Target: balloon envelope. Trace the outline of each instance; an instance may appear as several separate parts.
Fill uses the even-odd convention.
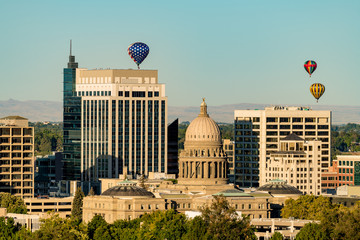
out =
[[[310,86],[310,91],[311,93],[318,102],[318,100],[324,93],[325,91],[325,86],[319,83],[315,83]]]
[[[131,44],[128,48],[128,53],[137,65],[139,69],[139,66],[144,60],[147,56],[149,52],[149,48],[145,43],[138,42]]]
[[[317,63],[315,61],[309,60],[305,62],[304,65],[305,70],[308,72],[311,77],[311,74],[315,71],[317,67]]]

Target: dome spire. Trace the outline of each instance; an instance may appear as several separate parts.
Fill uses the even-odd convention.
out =
[[[197,116],[202,117],[209,117],[209,115],[207,113],[207,106],[205,102],[205,98],[202,98],[203,100],[202,104],[201,102],[200,110],[200,114]]]

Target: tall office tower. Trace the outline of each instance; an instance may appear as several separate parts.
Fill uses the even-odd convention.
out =
[[[76,68],[78,68],[78,64],[75,60],[75,56],[72,56],[71,51],[71,45],[70,48],[70,53],[69,60],[67,68],[64,68],[63,96],[63,161],[63,180],[81,180],[81,161],[81,97],[76,96]]]
[[[120,173],[135,177],[141,174],[147,175],[152,172],[167,174],[167,98],[165,94],[165,84],[158,84],[158,72],[154,70],[98,70],[76,69],[76,90],[81,99],[81,173],[81,180],[91,184],[101,178],[118,178]]]
[[[25,198],[34,196],[34,128],[28,126],[28,120],[25,118],[17,116],[9,116],[0,119],[0,192],[7,192],[13,195]]]
[[[178,170],[178,119],[177,119],[172,122],[172,123],[168,125],[168,137],[167,135],[168,142],[168,162],[167,166],[168,170],[167,173],[170,174],[175,174],[177,175],[179,171]]]
[[[235,110],[234,114],[235,132],[235,183],[242,187],[257,187],[266,183],[265,172],[267,162],[270,158],[270,154],[280,150],[279,141],[292,133],[294,133],[306,141],[313,140],[319,140],[322,142],[321,161],[321,171],[326,172],[330,163],[331,135],[331,111],[314,111],[310,109],[302,107],[281,107],[268,107],[263,110]]]

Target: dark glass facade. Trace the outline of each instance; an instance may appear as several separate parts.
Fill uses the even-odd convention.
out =
[[[168,160],[167,169],[168,167],[167,173],[170,174],[178,174],[179,170],[178,169],[178,119],[177,119],[172,122],[172,123],[168,125],[168,132],[167,130],[168,137],[167,135],[168,141]]]
[[[81,180],[81,97],[76,96],[75,82],[76,80],[76,69],[78,65],[75,61],[75,57],[70,55],[69,59],[68,68],[64,68],[63,96],[63,160],[62,158],[63,166],[63,180]]]

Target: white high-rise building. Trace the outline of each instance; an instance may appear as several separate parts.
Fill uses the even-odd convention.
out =
[[[76,94],[81,97],[81,181],[86,182],[96,181],[100,178],[118,178],[121,173],[134,176],[142,174],[148,175],[150,172],[167,174],[167,98],[165,94],[165,84],[158,84],[158,70],[98,70],[76,69]]]
[[[270,154],[270,159],[267,160],[265,174],[265,182],[270,182],[274,180],[282,180],[295,187],[303,193],[308,194],[320,195],[321,191],[321,145],[322,145],[321,141],[306,141],[295,134],[291,134],[280,140],[280,150]]]
[[[280,150],[280,140],[293,133],[307,141],[314,140],[321,140],[321,157],[320,167],[322,172],[326,172],[330,166],[331,132],[331,111],[316,111],[303,107],[279,107],[268,107],[263,110],[235,110],[234,114],[235,132],[235,184],[244,187],[257,187],[266,183],[265,173],[266,173],[267,162],[270,158],[270,154]]]

